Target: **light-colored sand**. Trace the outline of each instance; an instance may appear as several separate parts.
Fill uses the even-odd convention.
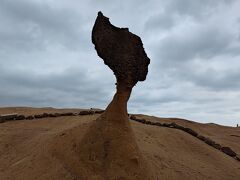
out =
[[[50,118],[28,121],[28,120],[7,122],[0,124],[0,180],[29,180],[33,179],[50,180],[81,179],[78,175],[75,170],[82,170],[78,163],[80,143],[89,126],[99,115],[91,115],[87,116],[78,116]],[[240,162],[211,147],[194,137],[180,130],[146,125],[131,121],[138,145],[145,158],[150,165],[152,171],[158,179],[167,179],[171,180],[180,179],[197,179],[202,180],[206,179],[227,180],[233,179],[240,180]],[[224,145],[226,144],[239,153],[239,139],[229,134],[240,135],[239,129],[209,124],[208,125],[186,122],[182,120],[175,120],[180,124],[188,126],[200,133],[207,135]],[[52,112],[54,109],[34,109],[22,108],[21,114],[40,114],[43,112]],[[4,108],[4,110],[0,109],[0,114],[20,112]],[[157,118],[144,116],[153,121],[160,121]],[[172,121],[174,120],[162,119],[161,121]]]

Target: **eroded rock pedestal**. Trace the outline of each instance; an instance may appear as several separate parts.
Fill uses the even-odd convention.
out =
[[[145,52],[140,38],[128,31],[128,28],[118,28],[112,25],[109,21],[110,20],[99,11],[92,33],[92,41],[99,56],[103,59],[105,64],[109,66],[114,72],[117,81],[116,92],[111,103],[107,107],[105,112],[92,124],[81,142],[81,148],[79,153],[81,166],[82,166],[81,175],[84,179],[135,179],[152,179],[150,170],[139,149],[136,142],[135,137],[129,122],[127,110],[127,103],[134,85],[139,81],[145,81],[150,61]],[[86,176],[92,173],[92,177],[88,177]]]

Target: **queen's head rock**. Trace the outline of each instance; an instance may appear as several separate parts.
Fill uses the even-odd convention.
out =
[[[99,12],[92,31],[92,41],[98,54],[114,73],[116,77],[117,83],[116,93],[104,112],[91,124],[80,143],[80,149],[78,153],[80,160],[81,167],[83,167],[81,171],[76,171],[75,174],[79,173],[79,175],[85,179],[90,178],[83,172],[90,172],[92,175],[91,179],[98,177],[98,179],[126,179],[133,180],[144,179],[148,180],[153,179],[146,161],[141,152],[137,144],[134,133],[130,124],[127,111],[127,103],[134,85],[139,81],[145,81],[148,71],[148,67],[150,60],[145,53],[141,39],[132,33],[126,28],[119,28],[114,26],[110,23],[109,19]]]

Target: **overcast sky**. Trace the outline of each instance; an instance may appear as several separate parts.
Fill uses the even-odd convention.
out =
[[[149,71],[146,81],[140,82],[134,88],[129,104],[129,113],[140,113],[164,117],[179,117],[201,122],[212,122],[227,125],[235,125],[240,122],[240,13],[240,1],[234,0],[133,0],[126,1],[120,0],[91,0],[87,1],[79,0],[0,0],[0,106],[71,107],[87,108],[94,107],[105,108],[112,98],[115,91],[115,77],[111,71],[98,56],[91,41],[91,31],[98,11],[102,11],[105,16],[109,17],[112,24],[119,27],[128,27],[130,31],[141,37],[146,52],[151,60]]]

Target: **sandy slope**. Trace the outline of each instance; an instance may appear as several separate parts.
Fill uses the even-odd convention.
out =
[[[22,180],[35,179],[81,179],[78,175],[78,171],[82,171],[78,163],[80,145],[79,143],[83,137],[89,126],[99,115],[62,117],[28,121],[26,120],[1,123],[0,126],[0,179]],[[157,179],[212,179],[221,180],[240,179],[240,163],[232,158],[211,147],[194,137],[180,130],[146,125],[131,121],[132,126],[139,146]],[[195,130],[211,137],[223,144],[227,144],[239,153],[239,139],[228,134],[240,135],[239,129],[215,125],[207,125],[179,120],[175,120],[178,122],[188,126]],[[22,114],[39,114],[43,112],[58,111],[53,109],[35,109],[21,108]],[[159,119],[152,117],[144,117],[154,121],[174,121],[167,119]],[[4,110],[0,109],[0,114],[13,112],[14,109]]]
[[[183,120],[175,118],[161,118],[150,116],[142,115],[140,115],[137,117],[142,118],[156,122],[165,122],[167,123],[174,122],[185,127],[188,127],[194,130],[200,134],[209,138],[222,145],[231,147],[237,154],[240,154],[240,128],[231,127],[218,125],[213,123],[203,124],[185,120]]]

